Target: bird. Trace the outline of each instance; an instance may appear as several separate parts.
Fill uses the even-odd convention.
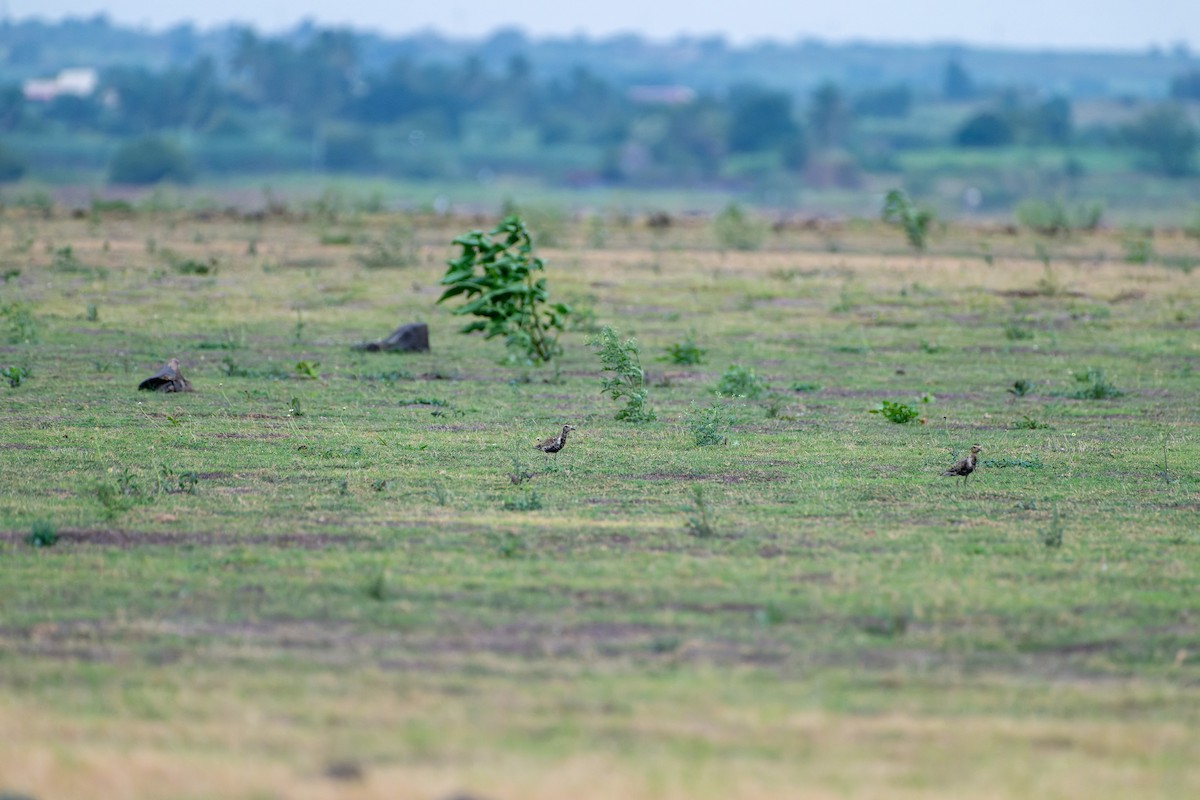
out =
[[[555,437],[541,440],[534,447],[548,454],[557,454],[565,445],[568,433],[577,429],[569,423],[563,426],[561,433]]]
[[[139,384],[138,389],[145,391],[155,391],[167,393],[174,392],[193,392],[190,382],[182,376],[180,369],[180,362],[178,358],[171,358],[157,373]]]
[[[954,464],[941,475],[944,477],[955,477],[960,476],[964,477],[964,486],[967,481],[971,473],[976,469],[977,463],[977,454],[983,450],[982,445],[973,444],[968,455]]]

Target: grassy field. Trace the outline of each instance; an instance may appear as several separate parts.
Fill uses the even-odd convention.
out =
[[[323,218],[250,220],[172,212],[46,219],[10,211],[0,221],[3,399],[0,444],[0,790],[44,798],[530,798],[750,798],[783,797],[1177,798],[1200,796],[1200,298],[1193,241],[1163,233],[1137,246],[1116,232],[1047,240],[965,227],[939,232],[929,254],[911,255],[896,231],[866,223],[769,231],[760,250],[723,252],[705,221],[656,230],[623,218],[559,224],[545,250],[551,294],[577,308],[563,357],[547,368],[505,366],[503,345],[456,333],[463,321],[435,303],[451,237],[494,220],[330,214]],[[587,338],[604,323],[638,339],[656,422],[618,423]],[[367,354],[352,347],[417,319],[431,325],[431,354]],[[135,386],[174,356],[197,391],[184,395],[138,393]],[[982,465],[966,484],[938,476],[974,442],[984,446]],[[707,352],[699,365],[670,364],[665,351],[689,336]],[[579,428],[556,459],[531,447],[567,422]],[[745,367],[743,397],[713,395],[730,366]],[[901,425],[871,412],[885,401],[910,406],[920,418]],[[719,445],[695,445],[712,404]]]

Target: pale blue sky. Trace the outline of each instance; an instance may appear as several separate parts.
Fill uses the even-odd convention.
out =
[[[349,24],[361,29],[372,28],[395,34],[431,28],[450,35],[477,37],[504,26],[518,26],[533,36],[587,34],[597,37],[627,31],[658,39],[719,33],[738,44],[767,38],[787,42],[811,36],[837,41],[856,39],[892,42],[951,41],[1000,46],[1141,50],[1154,45],[1166,47],[1185,41],[1193,51],[1200,51],[1200,0],[1141,0],[1137,2],[1102,0],[992,0],[986,3],[963,0],[838,0],[834,2],[786,4],[786,0],[735,0],[709,4],[685,0],[600,0],[594,3],[565,0],[399,0],[340,0],[335,4],[298,0],[187,0],[0,0],[12,18],[88,16],[103,12],[116,21],[161,28],[188,20],[202,27],[232,21],[249,22],[266,31],[280,31],[307,17],[326,24]]]

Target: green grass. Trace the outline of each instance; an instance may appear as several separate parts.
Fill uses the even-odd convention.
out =
[[[442,797],[461,789],[492,797],[779,797],[804,786],[832,796],[1057,797],[1189,796],[1200,790],[1200,627],[1194,595],[1200,564],[1196,281],[1178,269],[1122,263],[1120,236],[1097,233],[1054,245],[1055,294],[1036,290],[1046,270],[1025,239],[952,228],[921,258],[898,254],[894,233],[872,224],[838,230],[845,252],[825,253],[818,233],[778,233],[761,252],[722,255],[704,225],[677,225],[665,234],[614,224],[603,251],[586,249],[587,225],[565,228],[562,247],[544,252],[551,295],[587,299],[597,318],[658,354],[693,330],[708,352],[703,366],[646,361],[657,421],[634,426],[616,420],[585,332],[567,332],[559,368],[503,367],[504,345],[457,334],[458,322],[434,303],[451,237],[476,223],[431,216],[410,218],[417,255],[410,267],[370,271],[345,247],[322,245],[316,223],[202,221],[178,210],[120,220],[43,220],[9,211],[0,228],[1,266],[22,271],[1,287],[0,306],[27,310],[36,337],[11,337],[0,361],[30,366],[21,386],[0,388],[0,731],[0,789],[46,796],[247,797],[335,794],[331,764],[360,764],[362,796]],[[721,446],[698,446],[689,422],[732,363],[789,394],[742,401]],[[433,352],[417,355],[364,354],[351,347],[415,319],[430,323]],[[139,394],[134,387],[174,355],[197,391],[184,395]],[[181,274],[147,251],[148,239],[188,260],[221,263],[216,274]],[[967,485],[937,475],[976,441],[986,456]],[[897,426],[868,412],[885,400],[920,407],[923,422]],[[1121,396],[1076,396],[1081,370],[1100,370]],[[567,422],[579,428],[556,458],[532,448]],[[54,271],[54,251],[67,245],[89,273]],[[364,235],[382,237],[397,219],[364,214]],[[961,256],[989,236],[995,264]],[[50,548],[26,543],[33,529],[57,533]],[[1032,338],[1005,336],[1015,318]]]

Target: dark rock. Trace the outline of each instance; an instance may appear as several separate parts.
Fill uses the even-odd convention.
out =
[[[399,327],[385,339],[360,345],[358,349],[370,352],[390,351],[409,352],[426,352],[430,351],[428,327],[425,323],[409,323]]]
[[[166,393],[173,392],[189,392],[193,391],[191,384],[180,372],[180,361],[176,358],[171,358],[160,371],[140,383],[137,389],[145,391],[157,391]]]
[[[341,781],[362,781],[364,778],[364,769],[358,762],[350,760],[340,760],[329,763],[325,770],[325,774],[329,779]]]

